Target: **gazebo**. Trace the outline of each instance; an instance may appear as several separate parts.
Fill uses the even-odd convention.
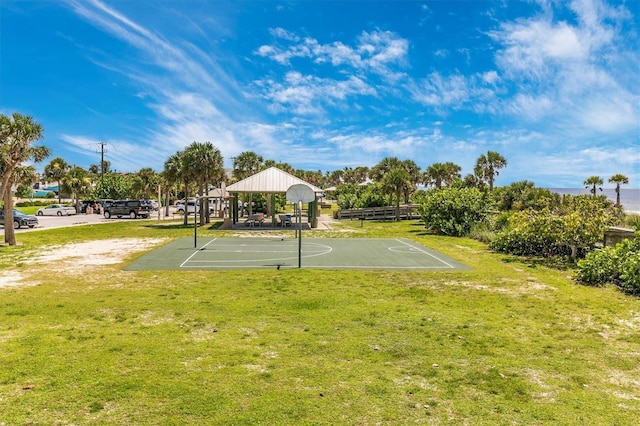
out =
[[[282,170],[275,167],[271,167],[226,187],[226,192],[231,193],[262,193],[272,197],[271,202],[272,207],[275,204],[273,198],[275,194],[282,193],[286,193],[291,186],[298,184],[302,184],[307,186],[316,194],[323,193],[322,189],[315,186]],[[238,219],[237,202],[230,203],[230,216],[235,224]],[[316,220],[317,208],[317,200],[310,203],[311,220],[313,227]],[[276,225],[275,216],[272,214],[272,227]]]

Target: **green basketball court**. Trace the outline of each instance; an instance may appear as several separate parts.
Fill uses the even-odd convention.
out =
[[[294,238],[246,238],[180,238],[143,256],[127,266],[124,270],[192,270],[235,269],[267,269],[271,268],[284,269],[298,268],[300,254],[301,268],[328,269],[401,270],[440,270],[471,269],[465,265],[415,242],[407,239],[363,239],[303,238],[299,252],[299,240]]]

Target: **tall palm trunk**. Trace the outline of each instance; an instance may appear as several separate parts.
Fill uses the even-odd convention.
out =
[[[4,242],[9,245],[16,245],[15,233],[13,221],[13,200],[10,188],[8,188],[4,193]]]

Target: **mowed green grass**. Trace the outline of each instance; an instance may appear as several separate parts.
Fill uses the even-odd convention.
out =
[[[170,238],[192,235],[192,228],[144,220],[18,234],[21,247],[0,247],[0,274],[18,270],[37,286],[0,288],[0,424],[167,425],[202,424],[249,425],[359,424],[459,424],[482,425],[581,424],[634,425],[640,417],[640,300],[607,288],[588,288],[573,283],[570,270],[556,270],[492,253],[477,241],[426,235],[417,222],[379,223],[340,222],[332,231],[312,231],[308,235],[331,237],[407,237],[474,267],[473,271],[388,271],[265,270],[255,271],[122,271],[122,267],[143,252],[130,253],[124,262],[65,272],[51,264],[31,264],[29,256],[41,246],[64,243],[113,238]],[[200,236],[233,236],[233,232],[201,227]]]

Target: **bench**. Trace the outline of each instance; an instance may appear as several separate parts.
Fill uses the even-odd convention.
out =
[[[291,216],[286,214],[280,214],[279,216],[278,214],[278,218],[277,222],[279,226],[284,227],[288,226],[291,227],[292,225]]]
[[[257,213],[259,214],[254,214],[249,217],[245,222],[245,225],[252,227],[261,226],[264,221],[264,214],[262,213]]]

